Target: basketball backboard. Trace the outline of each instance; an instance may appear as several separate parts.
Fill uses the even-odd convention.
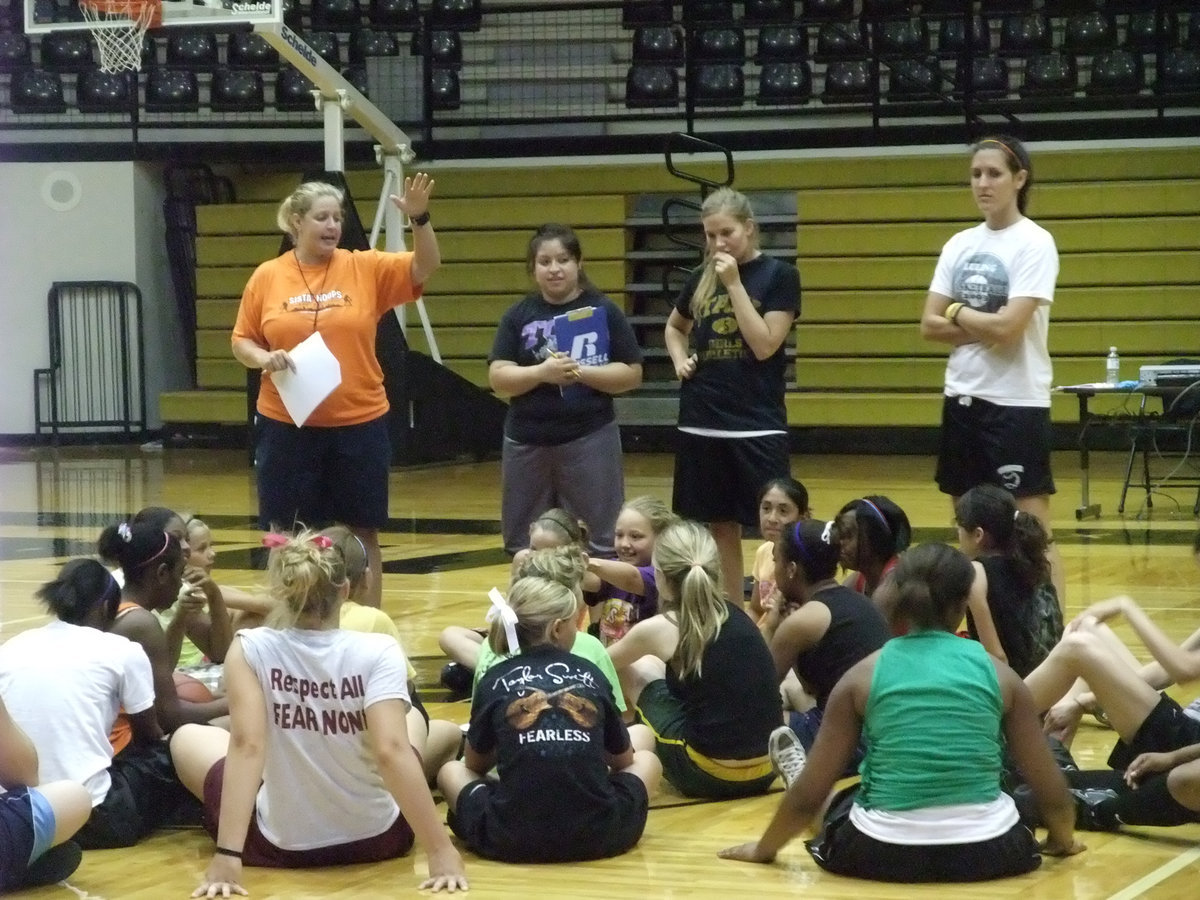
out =
[[[243,24],[283,23],[283,0],[153,0],[161,3],[161,22],[155,21],[152,27],[207,26],[227,27]],[[80,7],[80,0],[23,0],[26,33],[32,34],[66,30],[93,30],[97,27],[119,27],[129,23],[129,17],[111,11],[117,9],[119,5],[93,2],[91,6],[110,10],[104,17],[104,22],[86,21]]]

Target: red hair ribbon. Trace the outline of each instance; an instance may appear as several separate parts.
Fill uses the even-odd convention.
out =
[[[274,549],[284,546],[290,539],[287,535],[278,533],[266,533],[262,539],[262,546]]]

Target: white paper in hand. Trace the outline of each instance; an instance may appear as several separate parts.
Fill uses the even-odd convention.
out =
[[[286,369],[272,373],[271,377],[288,412],[297,426],[302,426],[316,408],[341,382],[340,364],[328,348],[318,331],[311,335],[288,353],[296,367],[295,373]]]

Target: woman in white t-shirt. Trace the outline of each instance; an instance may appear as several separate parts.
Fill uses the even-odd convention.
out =
[[[942,249],[920,321],[923,338],[952,346],[946,370],[940,447],[936,478],[939,488],[954,500],[981,482],[994,484],[1012,492],[1019,508],[1038,517],[1052,540],[1048,551],[1052,579],[1061,602],[1065,598],[1061,561],[1052,537],[1049,496],[1056,491],[1050,468],[1051,433],[1050,414],[1051,362],[1046,341],[1059,264],[1054,238],[1025,215],[1033,173],[1029,154],[1021,142],[1010,136],[982,138],[973,148],[970,169],[971,190],[985,221],[952,237]]]
[[[419,760],[409,741],[405,720],[409,705],[404,654],[389,635],[343,631],[338,627],[340,607],[349,588],[342,551],[325,535],[306,533],[282,541],[272,550],[268,581],[277,605],[267,627],[238,631],[226,660],[224,674],[230,702],[231,734],[207,726],[186,726],[175,732],[170,749],[182,782],[204,802],[206,826],[218,845],[197,894],[243,893],[242,865],[294,868],[378,861],[403,856],[412,847],[414,830],[427,852],[429,875],[421,887],[452,890],[467,887],[462,861],[438,818]]]

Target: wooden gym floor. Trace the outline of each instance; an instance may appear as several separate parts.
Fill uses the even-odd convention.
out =
[[[1070,860],[1047,860],[1039,871],[1023,878],[970,886],[896,887],[834,877],[819,871],[797,841],[770,867],[718,861],[717,849],[758,835],[778,800],[778,793],[742,802],[688,803],[663,786],[638,849],[618,859],[564,866],[508,866],[466,857],[472,897],[740,897],[900,898],[914,896],[969,898],[1192,898],[1200,875],[1200,826],[1172,829],[1130,829],[1122,835],[1084,835],[1090,850]],[[159,504],[194,513],[210,522],[218,544],[217,581],[234,585],[256,584],[253,481],[242,452],[90,448],[54,451],[0,449],[0,639],[46,621],[32,594],[68,558],[89,553],[101,528],[146,505]],[[506,583],[507,565],[498,541],[498,462],[394,471],[391,489],[392,525],[384,536],[384,609],[397,620],[406,648],[431,686],[440,665],[436,636],[445,624],[481,622],[486,606],[486,589]],[[1067,570],[1069,613],[1117,592],[1131,593],[1171,635],[1181,640],[1200,624],[1200,575],[1191,558],[1193,488],[1156,497],[1151,516],[1137,518],[1142,497],[1133,496],[1124,519],[1115,514],[1123,456],[1094,453],[1092,494],[1104,507],[1101,519],[1078,523],[1073,516],[1079,495],[1078,458],[1065,452],[1054,459],[1060,492],[1055,501],[1055,529]],[[133,849],[89,852],[68,886],[50,886],[15,897],[159,900],[190,895],[205,867],[213,846],[204,833],[194,829],[163,832]],[[925,457],[796,456],[792,470],[809,488],[815,513],[829,517],[847,500],[866,493],[886,493],[907,509],[918,540],[953,540],[948,503],[931,484],[932,461]],[[411,894],[424,872],[421,855],[384,864],[312,871],[248,870],[247,881],[252,897],[342,900]],[[626,457],[627,493],[670,497],[671,460],[658,454]],[[1073,749],[1081,765],[1100,767],[1114,736],[1086,719]],[[432,715],[465,722],[468,704],[432,703]],[[1175,690],[1181,700],[1196,696],[1195,685]],[[756,544],[746,541],[747,560]]]

